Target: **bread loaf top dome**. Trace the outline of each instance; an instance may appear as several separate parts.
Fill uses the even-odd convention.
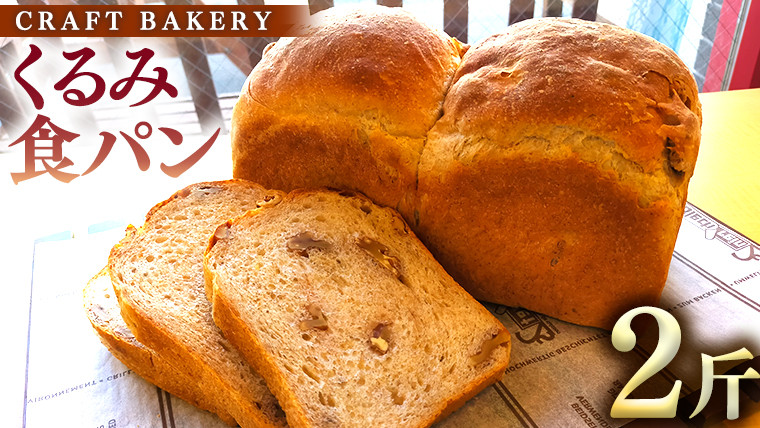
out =
[[[627,175],[640,186],[661,187],[671,182],[681,194],[694,170],[700,138],[701,110],[695,81],[688,69],[673,51],[650,37],[614,25],[563,18],[546,18],[525,21],[509,27],[504,33],[495,35],[472,47],[464,57],[444,104],[445,115],[436,127],[443,133],[453,132],[476,141],[484,139],[503,148],[532,135],[540,139],[554,139],[548,134],[558,128],[565,128],[595,136],[599,140],[591,147],[580,147],[581,157],[600,164],[608,159],[588,151],[616,152],[620,157],[609,166],[620,169],[619,176]],[[641,173],[659,178],[659,184],[641,182],[629,173]],[[653,193],[642,200],[645,206],[658,196]],[[605,142],[615,144],[614,148],[605,147]],[[472,154],[483,148],[471,148]]]
[[[264,105],[277,109],[280,113],[310,111],[316,116],[325,111],[336,111],[346,115],[375,118],[389,133],[416,136],[424,135],[439,117],[443,96],[459,63],[461,45],[444,34],[427,26],[409,13],[399,8],[368,7],[353,10],[329,9],[315,16],[317,20],[302,37],[283,38],[266,49],[261,61],[252,73],[244,89],[244,94]]]

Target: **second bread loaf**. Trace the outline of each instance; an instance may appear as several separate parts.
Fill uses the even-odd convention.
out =
[[[444,104],[445,113],[431,131],[420,162],[416,230],[438,259],[476,298],[513,306],[521,306],[575,323],[610,328],[618,317],[633,307],[656,304],[664,286],[699,146],[701,111],[694,79],[675,53],[652,38],[608,24],[565,19],[544,19],[521,22],[471,48],[464,57]]]

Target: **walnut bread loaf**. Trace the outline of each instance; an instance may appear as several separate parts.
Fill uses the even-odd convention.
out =
[[[611,328],[617,318],[632,307],[656,304],[664,287],[700,140],[701,112],[694,79],[675,53],[652,39],[612,25],[564,19],[548,19],[520,23],[468,50],[444,104],[444,115],[431,130],[419,168],[417,231],[448,270],[478,299],[525,307],[576,323]]]
[[[503,375],[509,360],[510,336],[501,323],[457,284],[436,261],[394,210],[381,208],[363,196],[319,191],[293,191],[279,202],[249,212],[220,226],[212,237],[203,263],[212,298],[214,320],[224,333],[264,377],[284,409],[291,427],[425,427],[439,420]]]
[[[415,185],[417,167],[427,131],[440,116],[445,92],[459,63],[461,45],[441,32],[433,30],[400,8],[375,7],[348,11],[329,9],[318,14],[321,24],[313,27],[304,37],[283,38],[266,49],[262,59],[245,84],[233,114],[231,131],[233,156],[233,176],[258,182],[266,187],[288,191],[303,187],[324,186],[360,190],[379,203],[409,213]]]
[[[468,49],[416,23],[413,27],[402,13],[377,7],[357,12],[333,12],[310,37],[277,41],[252,72],[235,109],[232,122],[234,176],[258,180],[277,189],[332,187],[359,190],[379,204],[398,208],[415,232],[452,276],[476,298],[530,309],[579,324],[610,328],[619,315],[635,306],[656,304],[664,286],[700,142],[701,110],[694,78],[673,51],[649,37],[611,25],[571,19],[551,18],[524,21]],[[412,50],[428,60],[401,61],[400,53]],[[383,48],[370,48],[365,40],[385,40]],[[417,68],[428,63],[440,64],[435,68]]]
[[[180,370],[170,364],[159,354],[144,345],[137,340],[121,317],[119,305],[115,296],[108,271],[105,267],[89,281],[84,290],[83,300],[87,316],[101,341],[111,354],[144,379],[197,407],[205,410],[216,411],[218,416],[230,426],[238,426],[233,417],[222,409],[217,409],[213,403],[199,387],[193,373]]]
[[[108,268],[123,319],[135,338],[189,378],[192,390],[203,395],[184,399],[203,403],[202,407],[229,421],[229,416],[242,427],[286,427],[284,414],[263,380],[245,361],[240,353],[224,338],[212,319],[211,305],[206,297],[203,270],[203,254],[210,236],[219,224],[258,206],[281,198],[281,194],[242,180],[198,183],[184,188],[150,210],[142,228],[129,227],[125,238],[110,251]]]

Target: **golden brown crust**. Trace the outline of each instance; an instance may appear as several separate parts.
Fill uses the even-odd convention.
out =
[[[693,77],[674,52],[647,36],[610,25],[570,19],[548,18],[519,23],[471,48],[455,48],[463,57],[444,99],[443,115],[427,134],[421,157],[392,147],[417,147],[403,139],[411,134],[389,132],[381,141],[367,135],[361,112],[389,109],[389,98],[367,99],[383,88],[373,79],[362,81],[338,65],[326,64],[334,48],[357,42],[349,37],[339,44],[326,34],[317,48],[298,71],[316,73],[319,79],[299,80],[291,71],[287,43],[271,49],[266,67],[253,72],[236,111],[232,129],[235,175],[258,174],[271,186],[288,190],[298,187],[330,186],[361,191],[377,203],[397,207],[445,267],[476,297],[509,305],[520,305],[581,324],[609,327],[616,316],[630,306],[655,303],[664,285],[699,146],[702,111]],[[430,125],[409,112],[406,100],[397,116],[380,115],[385,130],[415,122]],[[365,63],[353,49],[337,54],[337,64]],[[394,67],[406,74],[395,83],[404,84],[418,75],[407,66]],[[273,82],[275,78],[288,81],[283,90]],[[271,94],[270,98],[255,98],[256,91]],[[361,30],[371,34],[373,26],[368,24]],[[413,199],[408,190],[417,181]],[[354,22],[334,24],[353,28]]]
[[[701,110],[695,81],[688,69],[673,51],[651,38],[627,29],[607,24],[559,18],[526,21],[509,27],[505,33],[492,36],[468,50],[456,75],[445,105],[446,115],[442,121],[456,122],[457,128],[464,135],[482,135],[497,144],[516,140],[534,127],[549,126],[566,126],[580,129],[604,139],[615,141],[627,158],[639,164],[646,173],[662,169],[666,139],[670,139],[682,163],[672,166],[690,177],[696,160],[700,136]]]
[[[369,111],[393,135],[424,135],[437,118],[444,92],[459,61],[459,48],[444,33],[431,29],[404,10],[397,8],[370,7],[355,10],[332,9],[319,14],[319,25],[312,27],[305,37],[283,38],[268,50],[245,85],[243,95],[264,106],[289,112],[313,107],[319,113],[335,110],[347,115],[362,117]]]
[[[416,169],[426,133],[438,118],[445,93],[458,64],[461,46],[440,32],[431,29],[401,9],[376,7],[349,11],[327,11],[321,14],[320,24],[312,29],[307,37],[282,39],[266,52],[246,83],[232,117],[233,176],[253,180],[267,187],[289,191],[297,188],[336,187],[361,190],[378,203],[408,211],[416,177]]]
[[[595,166],[581,164],[574,160],[529,162],[519,159],[505,160],[485,160],[469,166],[449,170],[440,181],[422,172],[420,185],[426,192],[420,203],[418,231],[444,266],[475,297],[482,300],[524,307],[575,323],[610,328],[621,314],[633,307],[656,304],[665,281],[680,216],[679,208],[660,202],[645,209],[637,207],[638,196],[623,189],[612,178],[599,176]]]
[[[579,324],[610,328],[619,315],[632,307],[656,304],[665,282],[699,145],[701,113],[694,79],[673,52],[649,38],[614,26],[561,19],[546,19],[516,25],[468,50],[444,104],[445,116],[432,128],[419,168],[417,231],[441,262],[476,298],[530,309]]]
[[[486,373],[480,378],[472,382],[465,387],[458,396],[454,397],[442,405],[439,412],[435,418],[425,422],[424,426],[429,426],[441,421],[460,408],[468,401],[489,386],[503,378],[507,365],[499,366],[497,370],[492,370]],[[511,341],[507,343],[508,353],[511,353]]]

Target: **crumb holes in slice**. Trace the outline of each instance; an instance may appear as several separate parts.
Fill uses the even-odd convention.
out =
[[[312,379],[318,383],[320,382],[320,379],[318,375],[314,369],[307,365],[305,365],[301,366],[302,370],[308,377]]]
[[[319,399],[320,403],[324,406],[335,407],[336,403],[332,395],[320,391],[318,394]]]
[[[393,386],[393,387],[388,388],[391,394],[391,398],[394,404],[398,405],[402,405],[405,401],[405,397],[401,394],[399,392],[397,388],[398,387]]]

